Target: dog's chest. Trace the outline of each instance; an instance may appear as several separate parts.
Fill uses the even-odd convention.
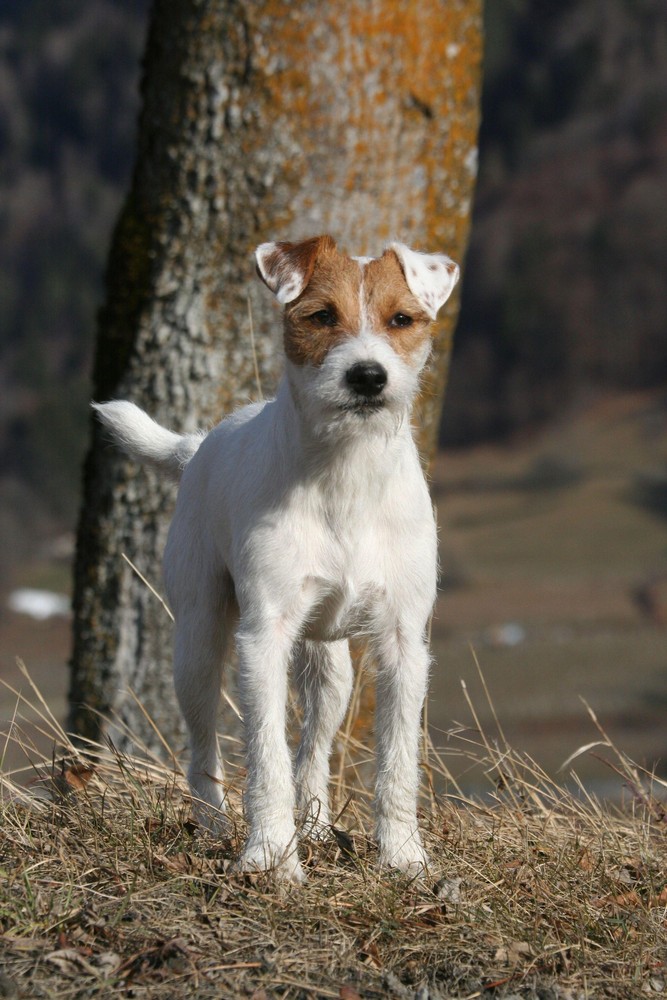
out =
[[[369,632],[376,633],[410,614],[416,621],[428,616],[435,592],[436,542],[431,504],[411,438],[404,451],[394,446],[390,464],[386,455],[369,448],[352,453],[349,448],[341,461],[316,476],[290,475],[257,517],[248,504],[235,508],[243,521],[231,535],[234,542],[225,561],[233,577],[241,613],[278,615],[306,638],[331,641]],[[276,468],[277,483],[282,470]]]
[[[435,555],[430,539],[429,519],[420,523],[391,515],[390,506],[382,511],[350,509],[345,516],[332,516],[319,522],[315,531],[319,540],[301,564],[309,569],[301,578],[301,591],[308,608],[306,638],[331,641],[376,631],[398,607],[411,601],[417,591],[422,592],[424,601],[429,602]]]
[[[304,583],[304,587],[311,592],[313,600],[304,631],[304,637],[313,640],[333,641],[365,633],[372,628],[373,621],[377,618],[384,603],[384,595],[381,589],[373,585],[368,585],[357,588],[352,580],[345,581],[340,584],[333,584],[325,579],[309,578]]]

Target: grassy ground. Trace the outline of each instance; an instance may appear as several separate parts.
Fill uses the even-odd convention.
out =
[[[596,753],[605,756],[628,800],[625,810],[604,809],[589,795],[568,793],[506,744],[502,730],[449,735],[460,759],[485,774],[488,792],[475,800],[465,796],[432,746],[425,747],[421,821],[433,866],[426,877],[416,881],[376,867],[368,789],[362,781],[370,751],[353,740],[339,746],[334,769],[337,818],[327,842],[302,845],[309,882],[298,888],[276,884],[269,875],[241,876],[229,869],[244,834],[241,806],[242,771],[232,762],[229,797],[235,832],[226,840],[212,839],[194,825],[179,765],[122,756],[109,747],[92,747],[84,760],[69,743],[34,691],[31,707],[20,701],[17,714],[36,714],[55,754],[42,760],[33,749],[31,774],[4,775],[0,782],[0,995],[6,997],[85,998],[115,996],[157,998],[187,997],[320,998],[530,998],[568,1000],[598,997],[633,998],[667,990],[667,815],[660,801],[666,789],[622,757],[598,729]],[[10,739],[24,740],[17,717]]]

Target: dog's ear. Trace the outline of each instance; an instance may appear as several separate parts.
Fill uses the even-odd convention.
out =
[[[261,244],[255,252],[257,272],[282,305],[293,301],[303,292],[311,278],[318,255],[324,252],[332,252],[336,247],[334,240],[328,236],[317,236],[301,242],[278,242]]]
[[[448,299],[459,277],[459,266],[445,254],[429,254],[415,251],[401,243],[392,243],[389,247],[397,256],[405,277],[406,282],[411,292],[421,303],[431,318],[434,320],[439,310]]]

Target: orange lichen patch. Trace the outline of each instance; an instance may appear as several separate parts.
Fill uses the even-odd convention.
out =
[[[361,271],[357,263],[338,251],[333,244],[321,244],[314,262],[311,279],[301,296],[286,308],[284,316],[284,339],[285,353],[289,360],[298,365],[310,364],[316,367],[321,365],[331,348],[344,337],[359,333],[360,321],[359,292],[361,281]]]
[[[463,261],[468,237],[470,204],[474,185],[474,151],[477,134],[482,53],[481,0],[451,0],[444,7],[440,0],[353,0],[343,5],[291,5],[284,0],[261,0],[248,15],[253,48],[252,67],[257,86],[256,114],[267,142],[290,153],[281,163],[281,183],[271,188],[261,213],[266,225],[261,238],[302,231],[311,206],[316,205],[319,224],[353,247],[355,253],[374,254],[390,239],[401,239],[418,249],[443,252]],[[426,371],[415,417],[419,447],[425,456],[433,455],[458,299],[456,292],[434,326],[433,365]]]
[[[417,299],[409,289],[396,254],[391,249],[377,259],[370,261],[365,269],[363,279],[365,304],[371,331],[388,335],[396,352],[407,361],[429,338],[430,319]],[[401,326],[396,317],[404,317],[411,322]]]

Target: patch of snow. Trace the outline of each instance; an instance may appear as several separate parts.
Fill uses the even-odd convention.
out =
[[[10,610],[18,613],[27,615],[39,621],[45,621],[52,617],[67,616],[70,612],[70,599],[65,595],[46,590],[27,588],[19,588],[9,595],[7,605]]]
[[[521,624],[513,622],[509,622],[494,626],[486,631],[485,639],[488,645],[496,647],[511,647],[519,645],[526,640],[526,631]]]

